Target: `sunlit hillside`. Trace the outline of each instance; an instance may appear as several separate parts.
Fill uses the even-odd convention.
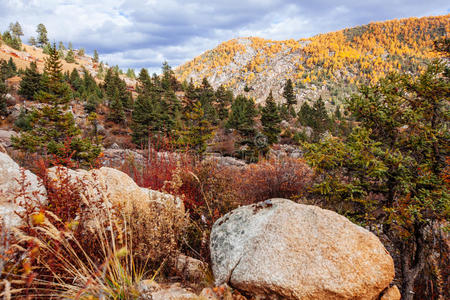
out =
[[[215,88],[223,84],[237,93],[247,92],[259,102],[263,101],[272,89],[276,99],[281,99],[282,89],[287,78],[291,78],[296,86],[299,103],[323,95],[332,104],[337,104],[354,89],[358,83],[376,81],[391,71],[414,72],[423,68],[423,62],[438,55],[432,51],[433,42],[440,37],[447,36],[450,28],[449,15],[435,17],[413,18],[372,23],[362,26],[319,35],[307,39],[276,41],[254,37],[234,39],[221,44],[217,47],[206,52],[176,69],[176,74],[180,80],[192,80],[199,83],[205,76]]]

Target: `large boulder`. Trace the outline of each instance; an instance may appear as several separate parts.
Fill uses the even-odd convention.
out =
[[[24,211],[26,205],[38,207],[46,202],[46,191],[42,184],[41,180],[35,175],[29,171],[22,168],[4,152],[0,152],[0,217],[5,223],[7,227],[20,225],[20,219],[15,212],[19,213]]]
[[[217,220],[212,229],[210,242],[212,267],[217,285],[225,283],[254,295],[271,295],[289,299],[375,299],[390,283],[394,277],[394,265],[392,259],[377,237],[365,229],[356,225],[337,213],[314,206],[298,204],[285,199],[271,199],[260,203],[238,208]]]
[[[58,188],[59,183],[64,188],[66,183],[70,182],[69,188],[73,188],[75,195],[79,192],[81,200],[80,208],[88,208],[87,211],[82,209],[77,217],[84,222],[85,226],[93,230],[98,222],[93,222],[94,219],[102,221],[104,208],[111,208],[114,213],[113,218],[119,217],[118,223],[126,221],[127,230],[134,255],[155,264],[161,262],[168,256],[175,254],[178,239],[183,231],[186,221],[183,203],[179,198],[160,192],[140,187],[126,174],[118,170],[106,167],[90,171],[80,170],[71,170],[59,167],[49,169],[49,175]]]

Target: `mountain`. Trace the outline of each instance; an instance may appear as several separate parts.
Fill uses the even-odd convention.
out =
[[[223,85],[233,90],[235,94],[245,93],[254,97],[257,103],[262,103],[272,89],[275,100],[282,101],[282,92],[286,81],[289,77],[294,83],[298,102],[316,99],[320,96],[326,99],[328,107],[341,104],[344,98],[357,89],[358,84],[364,82],[375,82],[390,71],[413,72],[422,70],[426,61],[437,56],[432,50],[434,41],[448,34],[450,27],[449,15],[432,17],[414,18],[378,22],[298,40],[275,41],[254,37],[232,39],[176,68],[175,72],[179,80],[194,81],[198,85],[205,76],[214,88]]]

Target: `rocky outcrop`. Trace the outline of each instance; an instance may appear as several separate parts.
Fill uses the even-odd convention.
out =
[[[260,203],[238,208],[217,220],[212,229],[210,242],[212,267],[217,285],[227,283],[234,287],[255,295],[274,295],[287,299],[375,299],[383,290],[387,288],[394,277],[394,265],[392,259],[377,237],[365,229],[354,224],[344,217],[336,213],[313,206],[298,204],[285,199],[272,199]]]
[[[127,174],[115,169],[107,167],[103,167],[99,169],[94,169],[90,171],[82,170],[73,170],[60,167],[52,167],[48,173],[50,178],[61,182],[67,177],[75,186],[79,186],[81,191],[87,199],[96,199],[101,196],[106,197],[113,204],[123,204],[135,202],[147,202],[152,201],[159,202],[163,204],[170,202],[180,209],[184,210],[182,200],[171,195],[148,189],[139,187]]]
[[[46,190],[42,185],[40,179],[29,171],[23,169],[5,153],[0,152],[0,218],[4,221],[7,226],[16,226],[20,224],[20,218],[14,213],[24,211],[24,205],[34,205],[37,207],[46,202]]]

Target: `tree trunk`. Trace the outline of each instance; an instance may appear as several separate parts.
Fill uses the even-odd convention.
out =
[[[417,277],[423,269],[426,261],[425,255],[426,249],[425,250],[424,230],[423,225],[416,223],[414,226],[414,234],[411,238],[411,242],[404,242],[401,247],[401,254],[402,282],[402,299],[407,300],[414,300],[414,283]]]

